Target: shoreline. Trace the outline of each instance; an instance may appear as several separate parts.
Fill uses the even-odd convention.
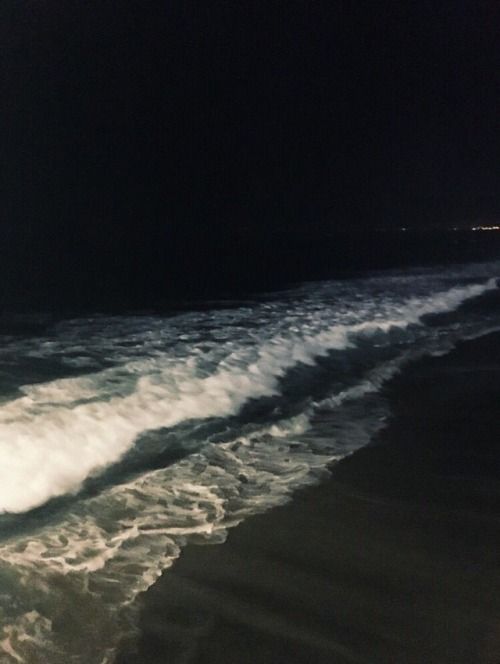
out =
[[[250,518],[231,531],[223,545],[187,546],[178,561],[141,598],[140,638],[135,653],[122,650],[116,660],[117,664],[197,663],[210,664],[280,663],[381,664],[400,662],[407,664],[496,664],[500,651],[500,567],[498,553],[500,542],[500,467],[497,438],[500,409],[500,333],[494,333],[462,344],[445,356],[420,359],[390,381],[383,390],[391,405],[392,417],[373,442],[332,466],[329,480],[297,492],[288,504]]]

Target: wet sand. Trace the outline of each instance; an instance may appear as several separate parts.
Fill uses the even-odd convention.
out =
[[[391,381],[385,389],[394,415],[374,443],[333,466],[330,480],[297,493],[289,504],[250,519],[231,531],[224,545],[187,547],[173,567],[142,597],[141,636],[134,653],[122,651],[118,664],[306,664],[499,664],[500,653],[500,334],[494,334],[463,344],[447,356],[422,360]]]

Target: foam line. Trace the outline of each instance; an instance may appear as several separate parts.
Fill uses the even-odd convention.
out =
[[[17,582],[6,584],[2,576],[3,604],[12,607],[0,623],[3,633],[0,644],[5,662],[33,662],[43,658],[56,664],[66,662],[70,652],[74,661],[99,664],[112,661],[113,651],[121,635],[130,635],[135,596],[154,583],[160,574],[176,560],[186,542],[223,542],[227,530],[251,515],[285,502],[295,489],[319,480],[326,472],[327,463],[366,443],[381,425],[386,414],[383,399],[364,396],[374,393],[406,363],[422,355],[447,352],[461,339],[473,338],[497,329],[498,325],[484,326],[484,318],[480,323],[448,329],[446,336],[433,329],[427,330],[418,343],[367,372],[358,383],[308,407],[301,415],[243,433],[231,441],[205,445],[203,449],[166,468],[147,472],[125,483],[107,488],[97,496],[77,501],[51,522],[2,542],[0,548],[1,571],[9,570],[8,579],[16,575]],[[335,411],[335,442],[329,430],[328,441],[318,440],[314,417],[323,409]],[[61,615],[73,625],[71,631],[53,629]],[[373,329],[370,324],[347,332],[356,335]],[[40,400],[47,405],[43,391],[36,393],[32,406]],[[96,635],[97,649],[87,635],[91,632]],[[412,309],[428,308],[420,300]],[[241,362],[244,356],[237,352],[235,357]],[[228,360],[225,370],[234,365]]]
[[[496,287],[496,279],[490,279],[486,283],[457,287],[423,298],[414,298],[383,312],[391,317],[363,320],[350,324],[334,324],[319,331],[307,326],[287,334],[283,332],[267,340],[255,342],[253,346],[238,346],[232,341],[225,357],[210,367],[203,366],[203,356],[199,353],[180,361],[161,355],[119,369],[128,378],[117,385],[100,374],[27,388],[25,396],[5,404],[0,410],[0,512],[23,512],[40,505],[53,497],[77,491],[86,478],[120,459],[130,448],[139,434],[147,430],[173,426],[185,420],[233,415],[249,400],[279,394],[279,379],[291,368],[300,363],[313,364],[316,358],[334,349],[340,350],[355,345],[357,336],[387,331],[419,323],[424,315],[454,310],[463,302]]]

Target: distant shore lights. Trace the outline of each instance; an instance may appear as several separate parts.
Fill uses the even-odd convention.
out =
[[[490,225],[486,226],[480,225],[481,226],[476,226],[472,227],[471,231],[500,231],[500,225]]]

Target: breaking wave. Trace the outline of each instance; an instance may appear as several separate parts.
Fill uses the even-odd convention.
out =
[[[456,275],[425,273],[408,278],[401,275],[336,284],[315,284],[229,310],[184,314],[170,318],[132,317],[78,319],[61,323],[44,339],[7,339],[2,352],[31,358],[39,368],[39,378],[28,385],[11,378],[0,406],[0,551],[0,627],[0,662],[111,662],[119,639],[134,630],[137,594],[145,590],[176,560],[186,543],[223,542],[228,530],[249,516],[285,502],[296,489],[319,480],[327,474],[329,464],[369,442],[389,414],[380,388],[407,363],[423,355],[447,353],[458,341],[500,328],[496,313],[460,313],[461,304],[497,289],[495,277],[478,282],[474,266]],[[106,477],[104,472],[135,452],[126,473]],[[178,456],[163,458],[159,452],[169,451],[177,427],[182,449]],[[92,476],[102,480],[89,491],[79,492]],[[43,380],[43,374],[59,377]]]
[[[199,365],[199,352],[180,361],[167,355],[130,363],[102,374],[58,381],[23,388],[24,395],[0,408],[0,512],[22,512],[37,507],[51,498],[78,490],[87,477],[117,461],[130,449],[138,435],[144,431],[173,426],[186,420],[235,415],[248,400],[279,394],[279,379],[290,369],[298,364],[312,365],[317,357],[323,356],[332,350],[342,350],[354,345],[358,336],[404,328],[419,323],[424,316],[453,310],[466,300],[497,287],[494,278],[485,283],[458,287],[423,298],[412,298],[398,306],[387,307],[384,316],[349,324],[334,323],[329,328],[275,336],[252,347],[238,348],[235,343],[228,344],[222,359],[216,358],[211,369]]]

